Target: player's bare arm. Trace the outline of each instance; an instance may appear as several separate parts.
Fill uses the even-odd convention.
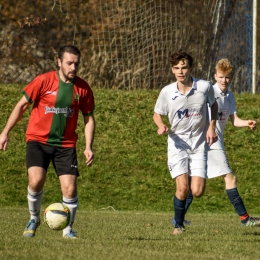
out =
[[[206,140],[210,147],[214,142],[216,142],[218,139],[217,135],[215,131],[216,126],[216,122],[218,113],[218,105],[216,101],[215,101],[211,107],[210,112],[211,110],[211,120],[206,136]]]
[[[86,147],[84,153],[84,154],[86,158],[86,162],[87,166],[91,166],[92,163],[94,158],[94,154],[92,150],[93,140],[94,140],[95,124],[95,120],[94,115],[90,115],[92,116],[84,116],[85,130]]]
[[[25,111],[28,107],[31,104],[25,99],[24,95],[16,105],[8,119],[7,123],[0,136],[0,150],[6,150],[8,142],[8,137],[9,133],[12,129],[17,123],[21,118]]]
[[[230,119],[233,125],[233,126],[238,127],[244,127],[248,126],[252,131],[256,130],[256,121],[252,120],[244,120],[239,118],[235,112],[233,115],[230,115]]]
[[[160,114],[154,113],[153,119],[158,128],[157,132],[160,136],[161,135],[168,132],[169,129],[168,128],[163,122],[162,117]]]

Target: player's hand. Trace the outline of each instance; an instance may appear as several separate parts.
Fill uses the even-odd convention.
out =
[[[87,166],[91,166],[92,163],[94,158],[94,152],[93,154],[92,150],[90,150],[86,149],[84,152],[84,154],[86,158],[86,164]]]
[[[216,135],[215,131],[208,130],[207,134],[206,135],[206,141],[210,147],[213,143],[217,142],[218,138],[217,133]]]
[[[256,122],[252,120],[248,120],[248,124],[249,128],[253,131],[256,130]]]
[[[7,135],[5,135],[1,134],[0,137],[0,150],[6,150],[8,142],[8,140],[9,140]]]
[[[159,127],[157,131],[158,135],[161,135],[168,132],[169,129],[167,129],[169,128],[164,125],[163,125]]]

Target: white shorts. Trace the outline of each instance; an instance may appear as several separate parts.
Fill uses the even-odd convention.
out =
[[[213,149],[208,151],[207,173],[207,178],[214,178],[220,176],[225,175],[229,173],[232,173],[232,169],[230,165],[226,154],[224,150],[219,149],[217,150],[213,150]]]
[[[185,173],[187,173],[191,176],[198,176],[206,179],[206,168],[207,154],[206,150],[202,149],[194,151],[187,150],[185,149],[180,149],[176,148],[174,144],[168,143],[168,167],[172,178],[176,178],[176,177]]]

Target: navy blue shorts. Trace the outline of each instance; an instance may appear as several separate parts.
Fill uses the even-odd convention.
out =
[[[26,154],[26,160],[27,170],[31,167],[35,166],[43,168],[47,172],[51,160],[53,165],[58,176],[66,174],[70,174],[74,175],[79,176],[76,149],[74,148],[66,148],[53,146],[35,141],[30,141],[27,143]]]

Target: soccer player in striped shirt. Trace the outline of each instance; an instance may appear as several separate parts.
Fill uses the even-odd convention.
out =
[[[26,162],[28,174],[28,204],[31,217],[23,233],[23,237],[34,237],[37,228],[40,224],[40,212],[43,196],[43,190],[49,164],[52,162],[60,182],[63,204],[69,207],[71,214],[70,225],[63,230],[63,238],[73,239],[78,238],[72,229],[78,205],[77,184],[77,177],[79,176],[76,149],[76,144],[78,137],[76,130],[79,112],[82,113],[85,126],[84,130],[86,143],[84,154],[86,158],[86,165],[91,166],[94,156],[92,149],[95,128],[94,109],[94,97],[91,89],[87,82],[76,75],[80,61],[80,52],[75,46],[69,45],[60,48],[58,55],[58,70],[45,73],[37,76],[22,91],[22,97],[13,110],[0,136],[0,150],[6,150],[8,142],[8,134],[20,119],[28,107],[33,104],[26,133]]]

